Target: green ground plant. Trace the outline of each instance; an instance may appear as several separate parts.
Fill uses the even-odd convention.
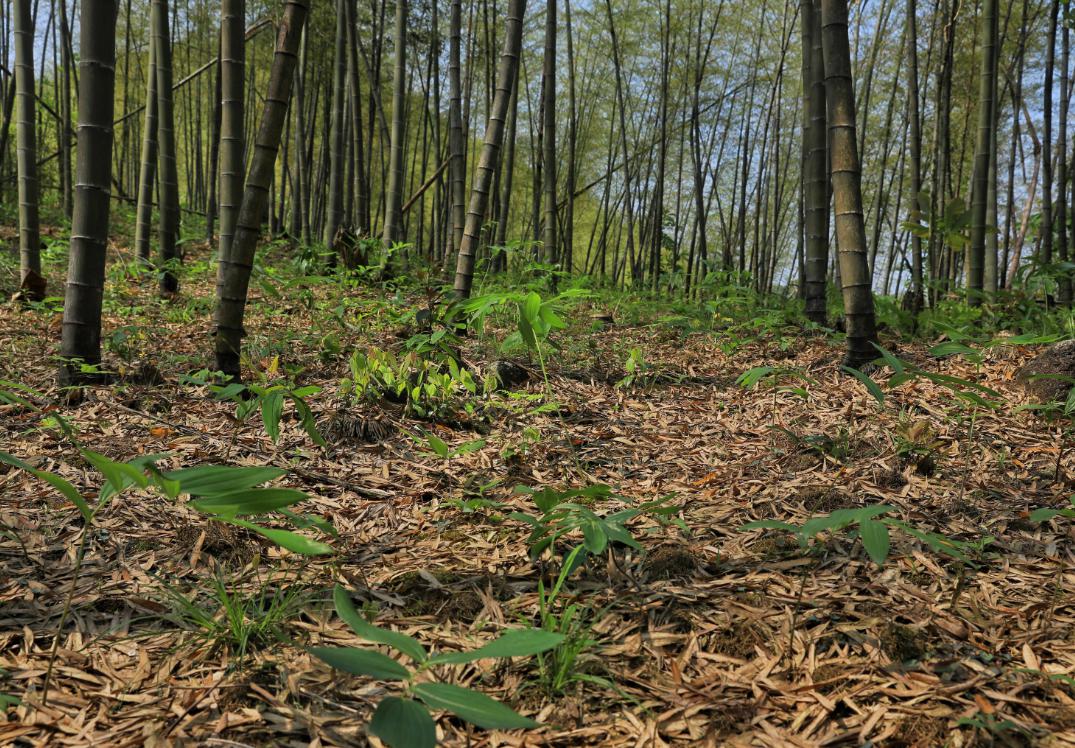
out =
[[[336,669],[352,674],[401,684],[400,695],[385,695],[378,703],[367,729],[392,748],[430,748],[437,744],[435,723],[430,710],[445,711],[480,728],[489,729],[529,729],[539,724],[479,691],[432,678],[434,672],[441,673],[447,668],[467,665],[481,660],[529,657],[548,651],[563,642],[563,635],[539,629],[519,629],[509,630],[487,644],[471,650],[431,654],[416,638],[372,625],[357,611],[346,590],[337,585],[333,597],[337,614],[359,638],[388,647],[412,661],[409,667],[375,649],[347,647],[311,647],[309,652]]]

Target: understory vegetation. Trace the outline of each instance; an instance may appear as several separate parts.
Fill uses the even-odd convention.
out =
[[[161,300],[121,244],[108,270],[102,362],[111,383],[61,389],[55,385],[58,298],[0,307],[1,559],[0,689],[12,720],[0,724],[0,742],[26,744],[166,740],[253,745],[355,745],[372,736],[388,745],[515,744],[521,739],[559,745],[679,742],[689,744],[1063,745],[1075,735],[1072,402],[1042,405],[1025,393],[1014,374],[1045,343],[1071,335],[1071,315],[1010,293],[977,308],[946,301],[912,319],[880,298],[878,359],[860,369],[841,368],[842,334],[805,322],[798,300],[755,294],[714,274],[697,302],[674,302],[565,277],[552,292],[545,274],[528,271],[489,280],[464,303],[442,297],[435,272],[378,282],[356,272],[310,275],[300,255],[282,243],[267,247],[254,270],[242,382],[222,383],[205,369],[215,271],[205,243],[190,242],[179,295]],[[17,269],[5,255],[2,284],[15,288]],[[63,257],[46,254],[45,273],[62,273]]]

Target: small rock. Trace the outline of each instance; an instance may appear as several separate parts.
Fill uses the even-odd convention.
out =
[[[512,389],[526,382],[529,378],[529,372],[521,366],[513,362],[507,361],[498,361],[495,365],[495,372],[500,389]]]
[[[1065,400],[1075,381],[1075,340],[1067,340],[1052,345],[1018,370],[1016,379],[1033,399],[1043,404]]]

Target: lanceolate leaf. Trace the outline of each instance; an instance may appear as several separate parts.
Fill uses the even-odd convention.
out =
[[[283,393],[278,391],[269,393],[262,398],[261,409],[262,419],[266,431],[274,443],[278,441],[280,436],[280,423],[284,398]]]
[[[50,484],[68,500],[78,508],[84,520],[88,523],[92,521],[94,515],[94,511],[73,485],[61,477],[52,473],[35,469],[25,462],[5,452],[0,452],[0,461],[23,470]]]
[[[859,525],[861,538],[864,546],[870,557],[879,567],[883,565],[888,556],[890,545],[889,531],[886,525],[874,519],[864,519]]]
[[[250,530],[268,539],[289,551],[302,555],[330,555],[334,553],[333,547],[291,531],[268,528],[247,521],[223,516],[221,520]]]
[[[853,376],[865,385],[868,391],[878,403],[883,404],[885,399],[885,395],[876,382],[870,377],[861,371],[855,368],[842,365],[841,370]]]
[[[209,496],[233,492],[253,487],[284,475],[287,471],[273,467],[249,467],[206,465],[167,472],[163,474],[166,479],[180,482],[181,492],[196,496]]]
[[[282,488],[253,488],[229,493],[214,495],[194,501],[192,505],[200,511],[216,514],[247,515],[268,513],[306,500],[308,496],[300,490]]]
[[[477,691],[449,684],[439,683],[419,683],[414,688],[414,693],[432,708],[448,711],[466,721],[486,729],[514,729],[535,727],[538,723],[519,714],[507,706]]]
[[[357,635],[366,640],[377,643],[387,645],[410,657],[420,663],[425,662],[428,658],[428,654],[424,647],[415,639],[407,635],[378,627],[371,624],[357,611],[346,590],[338,584],[334,590],[334,602],[337,613],[340,617]]]
[[[545,652],[558,646],[564,639],[564,635],[540,629],[533,628],[508,631],[498,638],[474,650],[438,655],[430,659],[433,664],[461,664],[487,658],[501,658],[529,656]]]
[[[427,709],[416,701],[392,696],[387,696],[380,702],[369,724],[369,732],[381,740],[391,748],[433,748],[436,744],[436,731],[435,724]]]
[[[308,651],[334,668],[351,674],[367,676],[380,680],[408,680],[412,674],[405,667],[386,655],[376,651],[367,649],[334,647],[313,647]]]

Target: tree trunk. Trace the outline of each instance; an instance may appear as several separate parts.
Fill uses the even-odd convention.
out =
[[[154,42],[157,83],[158,111],[158,128],[159,228],[160,290],[164,295],[178,291],[178,280],[171,268],[172,263],[178,260],[177,243],[179,228],[179,204],[172,90],[172,63],[167,0],[153,0],[151,14]]]
[[[1043,173],[1043,197],[1041,211],[1040,235],[1042,240],[1041,261],[1050,265],[1053,261],[1053,186],[1052,121],[1056,34],[1058,20],[1059,0],[1051,0],[1047,37],[1044,84],[1042,169]]]
[[[346,60],[347,18],[346,5],[349,0],[336,0],[335,48],[332,85],[332,107],[330,123],[330,160],[326,218],[323,235],[323,242],[330,253],[335,253],[335,236],[343,220],[344,206],[344,186],[346,153],[344,136],[345,132]],[[401,5],[404,0],[397,0]]]
[[[401,240],[402,216],[402,194],[404,183],[404,140],[406,133],[406,48],[407,0],[396,0],[395,33],[395,55],[393,77],[393,112],[389,172],[386,192],[385,219],[383,238],[386,252],[391,249],[392,245]],[[389,256],[386,267],[391,265],[393,259]]]
[[[229,256],[233,242],[240,204],[242,199],[245,145],[245,109],[244,105],[245,59],[244,25],[245,21],[245,0],[222,0],[221,89],[221,103],[220,204],[219,259]]]
[[[917,225],[921,223],[922,163],[921,156],[921,125],[919,109],[919,73],[918,69],[917,0],[907,0],[906,10],[908,77],[907,105],[910,142],[909,147],[910,165],[910,221]],[[923,282],[922,242],[918,232],[911,232],[912,267],[911,310],[916,315],[924,306]]]
[[[556,0],[547,0],[543,68],[543,164],[544,224],[543,239],[545,260],[551,265],[556,265],[558,256],[557,235],[557,220],[556,108],[557,8]],[[555,287],[555,275],[552,283]]]
[[[497,76],[497,85],[471,195],[463,237],[459,248],[454,288],[457,298],[468,298],[472,289],[475,256],[493,179],[499,157],[505,128],[505,121],[512,89],[517,75],[520,54],[522,33],[522,20],[525,9],[525,0],[509,0],[503,49]]]
[[[1055,215],[1057,227],[1057,252],[1059,263],[1066,264],[1069,258],[1068,234],[1067,195],[1068,187],[1067,138],[1068,115],[1070,92],[1068,87],[1069,79],[1068,68],[1070,60],[1070,30],[1066,23],[1062,27],[1060,87],[1061,92],[1059,109],[1057,155],[1057,179],[1059,191],[1056,202]],[[1058,301],[1061,305],[1070,306],[1072,301],[1072,292],[1071,271],[1062,265],[1057,277],[1058,289]]]
[[[875,322],[870,270],[867,260],[867,250],[861,191],[861,173],[855,133],[855,107],[848,34],[848,0],[820,0],[828,127],[831,146],[830,158],[836,229],[846,323],[847,347],[845,363],[850,366],[859,366],[877,357]]]
[[[59,0],[59,24],[61,53],[60,90],[59,102],[61,123],[58,134],[60,138],[59,153],[60,183],[62,208],[66,217],[73,217],[73,194],[71,172],[71,148],[74,137],[71,127],[72,112],[71,101],[71,70],[73,63],[71,32],[67,11],[67,0]]]
[[[157,124],[158,116],[157,83],[154,40],[151,34],[149,49],[146,104],[144,114],[143,137],[137,206],[135,245],[137,256],[148,264],[151,254],[151,240],[157,164]]]
[[[813,0],[802,0],[800,7],[802,15],[803,50],[804,129],[806,159],[804,181],[805,204],[804,219],[806,235],[805,258],[805,313],[808,319],[820,325],[827,325],[828,218],[828,171],[826,165],[826,99],[825,76],[821,39],[821,19]]]
[[[230,255],[220,260],[222,271],[218,279],[215,319],[215,369],[237,380],[240,376],[240,352],[248,287],[257,243],[268,200],[269,192],[288,108],[303,27],[309,8],[308,0],[287,0],[280,24],[265,105],[255,143]]]
[[[367,173],[368,165],[365,159],[363,115],[361,104],[361,92],[356,24],[356,0],[346,0],[347,8],[349,81],[350,86],[353,148],[355,163],[356,224],[360,235],[365,236],[370,232],[370,207],[369,184]]]
[[[20,297],[34,302],[45,297],[46,283],[41,271],[39,209],[39,185],[37,167],[36,120],[35,91],[33,63],[33,24],[30,0],[14,0],[15,71],[15,85],[17,92],[17,113],[16,130],[17,148],[19,245],[20,251]]]
[[[60,354],[65,361],[60,370],[60,384],[75,384],[93,378],[79,364],[94,366],[100,363],[101,315],[110,212],[115,76],[115,35],[118,5],[116,0],[81,0],[80,50],[79,121],[77,151],[78,159]]]
[[[573,271],[574,235],[574,221],[575,195],[577,176],[577,131],[578,121],[576,91],[576,81],[573,30],[571,11],[571,0],[565,0],[565,12],[568,67],[568,105],[569,109],[568,130],[568,158],[566,182],[566,199],[564,229],[564,244],[565,260],[562,264],[564,270],[569,273]]]
[[[997,22],[997,0],[984,0],[981,13],[982,56],[979,75],[978,116],[978,125],[973,175],[971,240],[966,259],[967,292],[968,302],[975,306],[980,305],[983,299],[984,285],[987,206],[987,196],[990,191],[989,185],[993,123],[996,103],[996,83],[994,75],[996,50]]]
[[[449,143],[450,162],[449,171],[449,187],[451,210],[451,225],[452,249],[458,252],[461,245],[466,218],[465,171],[462,111],[461,56],[461,29],[462,19],[461,0],[453,0],[451,6],[449,29]]]

